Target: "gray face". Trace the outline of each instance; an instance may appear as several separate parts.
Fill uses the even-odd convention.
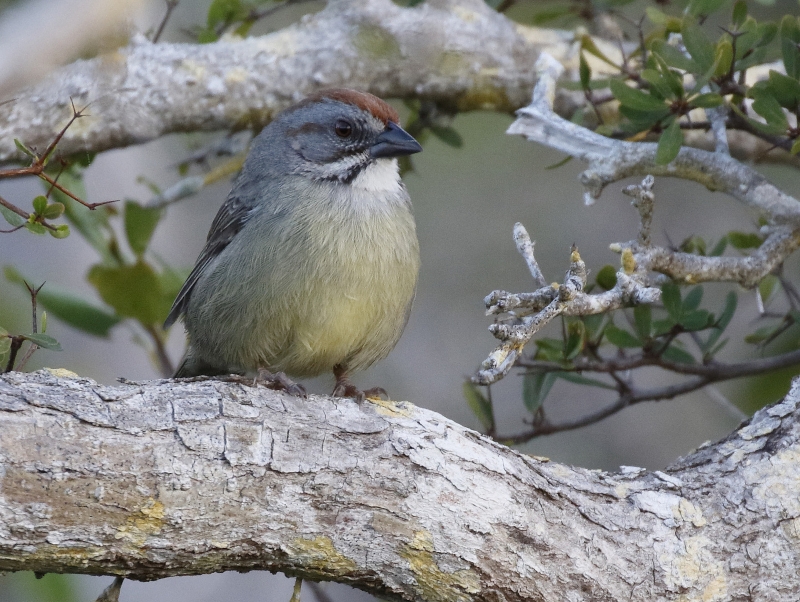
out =
[[[304,174],[316,179],[349,182],[373,161],[368,151],[386,128],[383,122],[367,112],[353,105],[331,100],[325,100],[311,105],[301,105],[280,115],[259,137],[269,138],[271,146],[278,135],[282,140],[284,158],[292,167],[291,172]]]
[[[261,163],[264,170],[274,173],[303,175],[314,180],[335,180],[348,183],[378,158],[398,156],[417,152],[422,149],[413,138],[391,121],[387,123],[360,107],[336,100],[324,99],[307,104],[301,103],[278,116],[256,139],[253,146],[252,159]]]

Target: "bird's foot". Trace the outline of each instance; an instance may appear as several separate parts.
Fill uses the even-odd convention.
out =
[[[305,389],[302,385],[291,380],[282,372],[272,373],[268,370],[264,368],[259,368],[257,376],[252,382],[253,386],[261,384],[275,390],[282,390],[293,396],[307,398],[307,393]]]
[[[332,394],[335,397],[344,397],[353,398],[356,402],[360,403],[369,398],[379,399],[383,397],[388,398],[387,392],[382,387],[375,387],[361,391],[347,378],[339,379],[338,378]]]
[[[307,393],[304,387],[288,378],[283,372],[273,373],[260,367],[255,378],[240,374],[234,374],[211,376],[200,376],[174,379],[186,382],[186,381],[213,380],[242,384],[247,386],[254,387],[260,384],[274,390],[282,390],[294,396],[305,398],[307,397]]]
[[[333,367],[333,371],[336,381],[332,394],[335,397],[349,397],[360,403],[367,398],[379,399],[382,397],[389,399],[387,392],[382,387],[374,387],[363,391],[359,389],[349,380],[346,367],[340,364]]]

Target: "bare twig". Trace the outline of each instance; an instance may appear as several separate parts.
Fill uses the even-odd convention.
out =
[[[179,0],[165,0],[166,8],[166,12],[158,28],[154,34],[151,41],[154,43],[157,43],[164,30],[166,25],[170,18],[174,10],[177,6],[179,4]]]

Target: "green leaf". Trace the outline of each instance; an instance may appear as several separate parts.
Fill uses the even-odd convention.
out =
[[[725,302],[725,306],[722,313],[717,321],[717,326],[722,330],[726,329],[736,310],[738,302],[738,298],[735,292],[732,291],[727,294]]]
[[[42,215],[46,208],[48,204],[48,200],[44,195],[39,195],[34,198],[32,202],[33,208],[35,213]]]
[[[613,289],[617,282],[616,269],[610,265],[604,265],[598,272],[596,278],[597,284],[606,291]]]
[[[676,323],[672,318],[665,318],[665,319],[653,321],[652,327],[652,331],[653,337],[659,337],[669,333],[672,330]]]
[[[597,387],[612,390],[616,390],[616,387],[607,383],[594,379],[583,376],[574,372],[562,371],[553,373],[560,378],[569,382],[581,385]]]
[[[4,355],[10,351],[12,341],[5,331],[0,334],[0,356],[5,360]],[[5,361],[0,366],[0,370],[5,368]]]
[[[627,331],[617,327],[610,323],[605,330],[605,336],[609,343],[618,347],[625,348],[639,348],[643,346],[643,342],[632,334]]]
[[[788,121],[783,109],[777,100],[772,96],[765,94],[761,94],[753,103],[752,107],[754,111],[763,117],[769,126],[775,129],[776,131],[785,133],[789,126]]]
[[[763,241],[761,236],[756,233],[747,233],[735,231],[732,231],[727,233],[727,240],[732,246],[738,250],[742,250],[760,247]]]
[[[56,219],[64,213],[65,207],[62,203],[56,202],[51,204],[47,205],[41,213],[44,218],[50,220]]]
[[[240,0],[212,0],[207,13],[207,26],[211,29],[221,25],[226,25],[234,21],[242,14],[243,8]]]
[[[715,328],[710,333],[707,341],[701,346],[705,356],[709,354],[713,355],[717,353],[721,347],[714,349],[714,346],[729,324],[735,312],[738,302],[738,298],[735,292],[731,291],[726,295],[725,305],[721,314],[714,324]]]
[[[706,243],[704,239],[697,235],[693,235],[688,237],[681,243],[679,248],[682,252],[702,255],[706,256]]]
[[[785,15],[781,21],[780,26],[781,51],[786,72],[788,76],[796,79],[800,79],[800,48],[797,47],[800,42],[800,26],[797,18],[790,15]]]
[[[766,83],[760,82],[755,85],[754,89],[762,87],[765,93],[773,95],[780,105],[792,112],[796,111],[800,103],[800,81],[785,75],[774,70],[770,70],[768,79]]]
[[[792,155],[797,155],[799,151],[800,153],[800,138],[798,138],[793,144],[790,151]]]
[[[680,321],[681,326],[687,331],[693,331],[702,330],[710,326],[713,321],[713,316],[706,310],[701,309],[684,314]]]
[[[708,256],[716,257],[721,256],[724,252],[728,244],[728,240],[727,236],[723,236],[715,245],[710,252]]]
[[[581,38],[581,50],[588,52],[613,67],[620,68],[617,64],[605,55],[596,45],[593,39],[588,35],[583,35]]]
[[[683,134],[681,130],[677,119],[674,119],[670,125],[664,130],[659,139],[655,160],[656,164],[663,165],[670,163],[678,154],[683,143]]]
[[[668,282],[662,286],[662,302],[665,308],[672,319],[677,322],[680,318],[682,313],[682,309],[681,294],[678,285],[673,282]]]
[[[745,342],[752,344],[760,344],[773,338],[783,327],[782,323],[775,325],[760,327],[753,333],[744,337]]]
[[[57,239],[62,239],[68,237],[70,233],[70,227],[66,224],[60,224],[54,228],[56,230],[49,230],[48,228],[48,233],[53,237]]]
[[[642,91],[628,86],[620,80],[612,80],[610,83],[610,88],[614,96],[623,105],[641,111],[654,111],[663,109],[665,106],[663,100],[658,99],[651,95]]]
[[[669,66],[681,69],[688,72],[694,73],[700,71],[697,64],[678,49],[661,39],[653,40],[651,47],[651,52],[658,55]]]
[[[48,284],[47,286],[41,289],[37,295],[37,304],[42,307],[65,323],[77,329],[94,335],[107,337],[111,328],[122,320],[118,317],[111,314],[68,292]],[[18,285],[26,290],[25,281],[31,282],[13,267],[6,266],[4,272],[6,277],[10,282]]]
[[[578,356],[583,350],[586,332],[584,324],[580,321],[573,321],[568,324],[567,331],[568,335],[564,347],[564,359],[571,360]]]
[[[727,75],[733,62],[733,46],[731,41],[723,38],[716,44],[715,55],[714,65],[715,63],[714,75],[718,77]]]
[[[469,381],[466,381],[463,386],[463,393],[468,405],[480,422],[485,430],[489,431],[493,429],[494,421],[492,407],[488,400],[486,399],[477,386]]]
[[[689,100],[694,107],[705,108],[710,108],[722,105],[725,100],[719,94],[713,93],[703,93]]]
[[[523,401],[526,408],[530,413],[535,414],[543,404],[553,385],[557,379],[557,374],[552,372],[542,373],[526,374],[523,380]]]
[[[684,297],[682,304],[682,313],[687,313],[693,311],[698,308],[701,302],[704,290],[702,286],[696,286]]]
[[[89,271],[88,280],[98,291],[103,301],[115,309],[118,315],[135,319],[147,327],[162,323],[170,308],[172,299],[163,294],[159,277],[150,265],[139,260],[136,264],[113,267],[102,265],[95,265]]]
[[[591,69],[583,53],[580,53],[579,62],[579,73],[581,85],[584,90],[588,90],[590,85],[591,77]]]
[[[686,10],[693,16],[706,16],[715,12],[724,5],[727,4],[729,0],[692,0]]]
[[[639,305],[634,308],[634,320],[637,333],[640,339],[645,340],[651,337],[652,313],[650,305]]]
[[[125,213],[124,218],[124,223],[127,240],[132,251],[138,256],[143,255],[147,248],[151,239],[153,233],[163,214],[163,210],[159,208],[144,207],[133,201],[126,201],[124,208]]]
[[[641,73],[641,77],[651,85],[652,90],[658,93],[663,99],[672,99],[676,96],[666,77],[659,71],[654,69],[644,69]]]
[[[537,351],[535,355],[535,359],[541,359],[549,361],[560,361],[563,359],[564,343],[561,339],[544,338],[535,340]]]
[[[597,335],[601,334],[603,329],[604,315],[600,314],[596,314],[582,317],[586,332],[586,338],[594,340]]]
[[[652,57],[658,65],[660,73],[662,74],[666,84],[669,88],[671,94],[667,94],[666,98],[672,98],[676,99],[684,97],[685,93],[682,76],[675,72],[658,53],[653,53]]]
[[[27,219],[19,215],[15,212],[1,204],[0,205],[0,213],[3,217],[12,227],[16,228],[21,226],[26,223]]]
[[[714,65],[715,53],[714,45],[703,29],[695,19],[687,16],[683,19],[681,31],[684,44],[690,55],[702,72],[706,72]]]
[[[735,27],[739,28],[744,22],[747,17],[748,10],[747,9],[747,3],[743,0],[738,0],[734,5],[732,17],[732,21]]]
[[[665,359],[677,363],[692,364],[696,363],[694,357],[689,353],[675,345],[671,345],[660,355]]]
[[[760,295],[762,300],[765,304],[768,303],[779,284],[779,280],[776,276],[769,274],[760,281],[758,286]]]
[[[61,351],[62,348],[59,342],[51,336],[41,333],[33,333],[25,335],[25,338],[31,342],[44,349],[56,351]]]
[[[46,234],[48,230],[41,224],[37,222],[32,221],[29,219],[25,224],[26,229],[33,233],[42,235]]]
[[[452,127],[444,127],[434,125],[430,127],[431,132],[445,144],[454,148],[461,148],[463,145],[463,139],[459,133]]]
[[[36,154],[23,143],[18,139],[14,138],[14,142],[17,149],[24,154],[36,160]]]
[[[737,115],[746,121],[755,129],[760,132],[772,135],[778,135],[778,136],[786,134],[786,130],[779,126],[773,125],[756,120],[744,114],[736,104],[731,104],[730,107]]]

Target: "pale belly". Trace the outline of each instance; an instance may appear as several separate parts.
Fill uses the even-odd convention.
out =
[[[399,215],[378,215],[358,223],[318,220],[298,226],[299,232],[257,257],[238,264],[220,265],[217,269],[238,272],[241,286],[223,288],[212,278],[194,294],[207,296],[207,302],[202,304],[201,319],[212,327],[202,329],[202,335],[192,336],[192,324],[198,316],[186,315],[193,350],[206,362],[229,369],[253,371],[261,367],[299,377],[311,376],[332,370],[335,365],[344,365],[350,372],[360,370],[385,357],[397,343],[405,325],[415,290],[419,265],[418,243],[410,210],[403,208]]]

